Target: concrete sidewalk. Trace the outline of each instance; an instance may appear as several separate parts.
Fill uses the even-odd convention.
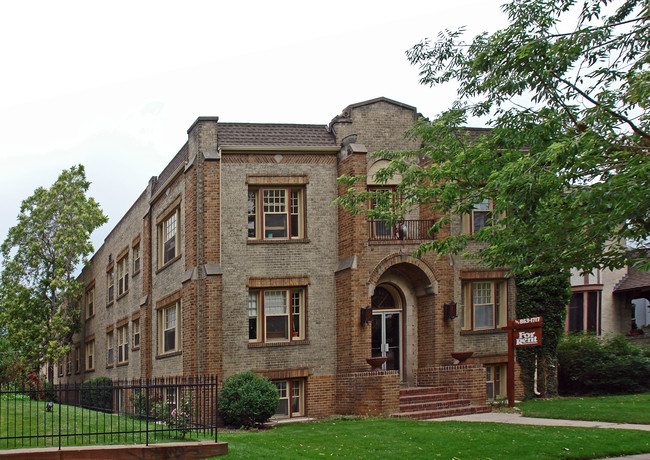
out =
[[[518,424],[531,425],[554,426],[585,427],[620,429],[625,429],[650,431],[650,425],[638,424],[625,424],[594,421],[589,421],[571,420],[524,417],[519,414],[513,413],[506,413],[492,412],[486,413],[431,419],[428,421],[456,421],[479,422],[488,422]],[[609,458],[609,460],[650,460],[650,453],[635,455]]]
[[[650,431],[650,425],[638,424],[625,424],[594,421],[567,420],[559,419],[552,419],[525,417],[515,413],[492,412],[488,413],[481,413],[477,414],[431,419],[429,421],[454,421],[487,422],[533,425],[554,426],[589,427],[601,428],[628,429]]]

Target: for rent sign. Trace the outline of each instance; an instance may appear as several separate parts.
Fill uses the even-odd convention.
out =
[[[515,330],[515,347],[537,346],[541,345],[542,331],[541,327],[531,329]]]

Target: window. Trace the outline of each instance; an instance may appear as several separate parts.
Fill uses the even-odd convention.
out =
[[[108,304],[111,304],[114,300],[114,286],[113,269],[111,268],[107,273],[107,286],[108,300]]]
[[[117,328],[117,333],[118,355],[118,364],[123,363],[128,361],[128,326],[127,325]]]
[[[95,344],[95,340],[91,340],[87,342],[86,343],[86,370],[94,370],[94,362]]]
[[[94,286],[87,291],[86,296],[86,319],[90,318],[95,315],[94,314]]]
[[[73,350],[69,351],[66,357],[66,372],[69,376],[72,372],[72,351]]]
[[[63,359],[62,361],[58,363],[57,367],[58,371],[58,375],[59,377],[63,377],[64,373],[64,364]]]
[[[472,281],[463,284],[464,321],[463,328],[476,330],[485,329],[496,329],[494,328],[505,326],[507,322],[507,281]]]
[[[371,239],[377,239],[381,240],[386,239],[393,239],[396,235],[397,226],[392,224],[388,221],[377,218],[373,218],[371,221]],[[371,208],[375,208],[378,204],[384,206],[393,203],[394,205],[394,198],[395,188],[373,188],[369,190],[376,194],[374,198],[371,202]]]
[[[109,331],[111,332],[107,332],[106,338],[107,350],[107,366],[109,366],[113,365],[114,361],[114,340],[113,331]]]
[[[462,220],[462,231],[466,234],[473,234],[478,232],[484,228],[495,224],[495,221],[504,217],[506,213],[494,213],[494,202],[490,199],[484,199],[484,200],[474,205],[471,214],[463,215]]]
[[[304,384],[303,380],[290,380],[286,381],[274,381],[280,397],[278,408],[275,414],[275,417],[282,418],[302,416],[304,413]]]
[[[575,332],[582,331],[593,332],[599,334],[601,333],[601,303],[602,291],[598,290],[596,291],[590,291],[574,292],[571,297],[568,309],[568,330]]]
[[[79,373],[81,369],[80,367],[81,351],[81,346],[76,344],[75,349],[75,373]]]
[[[118,288],[118,297],[124,294],[128,291],[128,267],[129,269],[128,260],[128,255],[118,261],[117,266]]]
[[[507,369],[506,365],[499,364],[495,365],[486,365],[486,373],[487,383],[486,387],[487,393],[487,400],[495,400],[505,398],[507,392],[506,385],[507,373]]]
[[[136,245],[133,249],[133,273],[134,275],[140,271],[140,249],[139,245]]]
[[[248,239],[303,239],[305,234],[304,227],[304,187],[273,187],[250,188],[248,192]]]
[[[256,342],[267,342],[280,341],[303,340],[305,336],[304,314],[305,308],[305,288],[291,288],[289,289],[265,289],[249,291],[248,307],[249,327],[249,341]]]
[[[161,267],[173,260],[180,254],[180,240],[179,231],[180,209],[178,208],[162,221],[158,227],[158,265]]]
[[[133,335],[133,349],[139,348],[140,344],[140,323],[139,319],[135,319],[132,323]]]
[[[160,354],[168,353],[178,351],[180,350],[180,300],[168,306],[163,308],[158,311],[158,349]]]

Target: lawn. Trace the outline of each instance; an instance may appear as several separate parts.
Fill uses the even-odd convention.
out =
[[[523,402],[517,405],[522,411],[524,416],[543,418],[602,421],[620,423],[650,424],[650,392],[641,394],[594,397],[558,398],[543,400],[532,400]]]
[[[502,458],[532,459],[565,458],[592,458],[650,452],[650,437],[647,432],[628,430],[511,425],[491,423],[461,422],[428,422],[388,419],[371,419],[367,420],[345,421],[332,420],[315,423],[296,423],[279,425],[270,430],[258,432],[227,432],[219,434],[219,441],[229,442],[229,454],[224,459],[298,459],[332,457],[362,459],[429,458],[451,459]]]
[[[11,439],[0,439],[0,449],[57,446],[59,430],[62,434],[61,446],[109,444],[144,444],[146,440],[146,430],[149,429],[149,443],[180,441],[183,434],[173,431],[161,432],[166,426],[159,423],[147,422],[141,418],[128,416],[123,414],[118,415],[71,406],[55,404],[51,412],[46,411],[46,403],[24,399],[12,399],[8,400],[3,398],[0,402],[0,438],[13,438]],[[210,439],[198,436],[194,432],[186,435],[185,440]]]

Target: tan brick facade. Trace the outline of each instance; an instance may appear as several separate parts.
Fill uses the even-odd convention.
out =
[[[269,125],[220,123],[216,117],[201,117],[188,129],[188,141],[159,176],[153,178],[80,275],[88,287],[94,281],[95,315],[86,321],[77,343],[95,334],[95,370],[71,377],[85,379],[106,375],[115,379],[216,374],[222,379],[240,371],[254,370],[276,381],[292,381],[304,402],[300,415],[322,417],[336,413],[386,415],[397,412],[400,386],[447,383],[477,402],[485,402],[485,368],[477,364],[453,366],[452,351],[474,350],[474,363],[500,363],[505,355],[505,334],[498,330],[462,331],[462,313],[454,321],[443,317],[443,303],[455,300],[462,311],[462,272],[478,268],[463,260],[428,254],[416,260],[411,255],[421,241],[414,239],[375,240],[368,220],[331,204],[348,189],[336,181],[340,175],[366,175],[375,162],[372,151],[418,148],[417,143],[402,136],[419,115],[413,107],[382,98],[348,107],[328,125]],[[107,367],[106,327],[128,327],[130,344],[135,330],[134,321],[139,321],[140,346],[131,352],[127,366]],[[129,291],[109,304],[107,269],[118,257],[130,260]],[[390,356],[393,370],[369,372],[367,361],[377,341]],[[361,322],[361,308],[373,305],[382,294],[390,305],[373,309],[373,324]],[[424,208],[410,210],[408,218],[416,221],[441,217]],[[513,316],[514,286],[508,279],[508,316]],[[435,238],[460,230],[460,224],[455,221]],[[141,259],[137,274],[132,273],[136,247]],[[354,186],[363,191],[367,185],[361,181]]]

